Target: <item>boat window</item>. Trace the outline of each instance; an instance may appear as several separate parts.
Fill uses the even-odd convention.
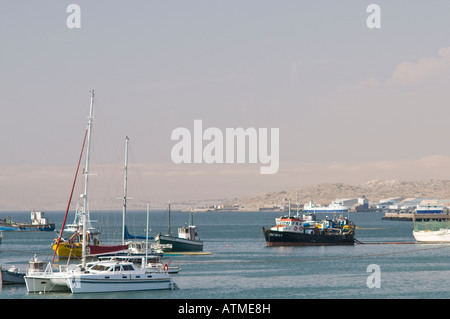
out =
[[[109,267],[102,265],[95,265],[90,269],[100,271],[106,271],[110,268]],[[111,268],[110,270],[112,270]]]
[[[132,265],[128,264],[130,265],[123,265],[123,270],[134,270]]]

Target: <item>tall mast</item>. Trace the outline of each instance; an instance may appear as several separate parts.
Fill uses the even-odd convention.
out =
[[[90,154],[91,142],[91,138],[93,118],[94,95],[94,90],[92,90],[91,93],[90,109],[90,113],[88,118],[87,137],[87,151],[86,155],[85,178],[85,187],[84,194],[81,194],[84,200],[83,211],[82,238],[82,268],[85,268],[86,264],[86,259],[87,237],[87,221],[89,213],[88,202],[88,190],[89,168]]]
[[[149,207],[150,203],[147,203],[147,213],[146,230],[146,237],[145,252],[145,258],[144,269],[147,264],[148,256],[148,241],[149,223]]]
[[[171,215],[170,200],[168,205],[169,215],[169,224],[168,235],[171,236],[172,236],[171,227]]]
[[[127,193],[127,182],[128,162],[128,146],[129,138],[130,137],[126,136],[125,156],[124,177],[124,188],[123,207],[123,213],[122,232],[122,244],[125,244],[125,235],[126,215]]]

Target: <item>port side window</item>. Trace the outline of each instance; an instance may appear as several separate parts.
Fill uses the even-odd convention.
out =
[[[133,269],[132,265],[123,265],[123,270],[126,271],[133,270]]]

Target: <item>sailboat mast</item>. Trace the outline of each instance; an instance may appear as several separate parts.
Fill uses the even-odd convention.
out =
[[[84,200],[83,211],[82,238],[82,267],[85,268],[86,264],[87,237],[87,221],[89,212],[88,205],[88,190],[89,168],[90,154],[91,142],[91,138],[93,118],[94,95],[94,90],[92,90],[91,93],[90,109],[90,113],[88,118],[87,148],[86,158],[85,175],[85,188],[84,193],[82,196]]]
[[[147,212],[146,229],[146,236],[145,253],[145,258],[144,269],[147,264],[148,258],[148,242],[149,224],[149,203],[147,203]]]
[[[169,217],[169,224],[168,235],[171,236],[172,236],[171,227],[171,213],[170,200],[168,205]]]
[[[127,183],[128,163],[128,148],[129,138],[130,137],[126,136],[125,158],[124,175],[124,190],[123,207],[123,211],[122,232],[122,244],[125,244],[125,235],[126,215],[127,195]]]

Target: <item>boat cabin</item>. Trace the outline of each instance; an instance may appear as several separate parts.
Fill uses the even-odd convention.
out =
[[[45,269],[47,265],[46,264],[48,263],[41,261],[43,260],[39,260],[36,255],[29,261],[29,263],[27,273],[28,274],[39,273],[44,272]]]
[[[178,228],[178,237],[181,238],[189,240],[194,240],[198,241],[200,240],[196,226],[184,226]]]

